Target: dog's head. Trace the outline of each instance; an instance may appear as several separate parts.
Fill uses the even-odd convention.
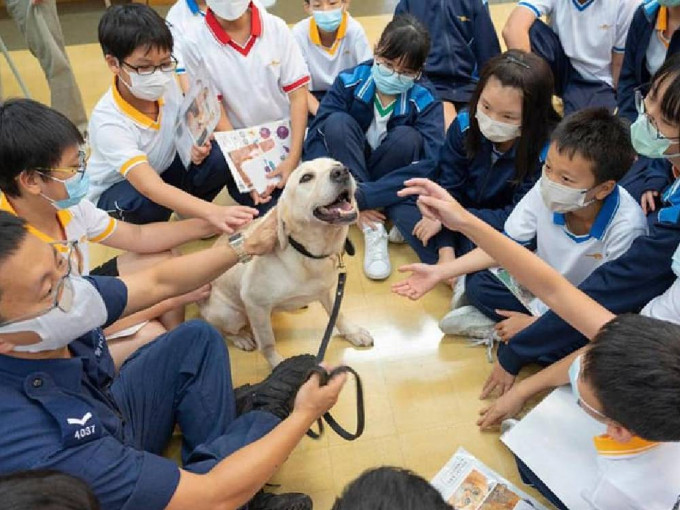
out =
[[[356,189],[356,184],[348,169],[337,161],[327,158],[321,158],[302,163],[290,176],[278,203],[279,222],[282,228],[287,230],[295,225],[311,227],[315,225],[325,225],[347,226],[355,222],[358,216],[358,210],[354,196]],[[280,230],[280,237],[285,233]]]

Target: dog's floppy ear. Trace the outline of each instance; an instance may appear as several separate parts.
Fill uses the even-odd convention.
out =
[[[287,224],[288,208],[284,200],[280,200],[276,206],[277,222],[277,234],[279,247],[282,249],[286,248],[288,244],[288,235],[289,233],[286,224]]]

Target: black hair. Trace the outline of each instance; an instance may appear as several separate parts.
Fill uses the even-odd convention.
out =
[[[6,510],[99,510],[100,506],[95,496],[89,487],[81,480],[70,475],[52,470],[21,471],[0,477],[0,501],[2,501],[2,508]]]
[[[664,442],[680,442],[680,326],[667,322],[634,314],[617,316],[599,331],[583,359],[582,376],[592,387],[602,406],[603,414],[643,439]]]
[[[424,24],[410,14],[401,14],[394,17],[387,25],[383,31],[374,51],[376,55],[391,61],[395,61],[405,68],[416,72],[422,69],[429,54],[431,41],[429,33]]]
[[[83,137],[76,127],[66,116],[55,110],[36,101],[28,99],[9,99],[0,105],[0,190],[11,198],[20,195],[17,178],[21,172],[37,169],[45,170],[55,167],[61,159],[65,150],[83,143]]]
[[[540,154],[549,139],[551,133],[561,118],[554,108],[552,101],[554,82],[552,71],[546,62],[539,56],[519,50],[510,50],[489,60],[482,69],[479,80],[470,100],[469,109],[470,128],[466,140],[466,150],[468,158],[473,159],[480,150],[482,136],[476,116],[477,107],[482,93],[491,77],[498,79],[504,87],[510,87],[520,90],[523,96],[522,107],[521,132],[515,154],[515,169],[514,184],[518,185],[527,177],[537,171]]]
[[[440,493],[423,478],[408,470],[392,467],[379,467],[365,472],[345,488],[341,497],[336,500],[332,510],[452,510],[451,506],[446,503]]]
[[[656,100],[660,87],[667,82],[667,88],[661,100],[660,108],[663,117],[670,123],[678,125],[678,131],[680,136],[680,54],[676,53],[666,59],[664,63],[657,71],[652,78],[649,95]]]
[[[611,113],[605,108],[588,108],[574,113],[565,118],[555,129],[552,136],[552,140],[556,145],[557,151],[561,154],[565,152],[571,159],[577,154],[592,163],[592,169],[597,185],[609,180],[618,181],[628,172],[636,157],[630,138],[630,132],[626,121]]]
[[[173,37],[165,20],[152,8],[146,5],[137,3],[129,3],[121,5],[115,5],[108,8],[100,20],[98,27],[98,39],[104,55],[110,55],[117,58],[120,63],[138,48],[142,47],[147,52],[153,49],[173,51]]]

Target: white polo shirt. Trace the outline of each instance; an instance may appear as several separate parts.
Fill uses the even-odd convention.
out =
[[[666,321],[680,325],[680,278],[676,278],[672,285],[664,293],[650,301],[643,309],[640,313],[645,316]]]
[[[654,443],[636,437],[627,443],[619,443],[606,436],[601,436],[594,439],[598,455],[598,476],[593,482],[592,486],[584,488],[582,496],[589,503],[591,508],[599,510],[675,510],[680,508],[680,443]]]
[[[166,19],[173,37],[173,54],[178,62],[177,73],[181,74],[185,72],[185,67],[182,48],[186,34],[190,32],[193,26],[200,25],[203,21],[205,14],[200,8],[196,0],[178,0],[170,9],[166,15]]]
[[[584,78],[595,81],[601,81],[613,86],[611,63],[612,52],[623,53],[629,27],[636,9],[641,4],[641,0],[589,0],[582,5],[576,0],[522,0],[517,4],[531,10],[538,17],[547,15],[550,19],[550,24],[560,40],[565,53],[569,58],[573,66]]]
[[[621,187],[617,186],[604,201],[603,205],[588,234],[577,236],[568,231],[564,214],[550,212],[540,194],[540,179],[516,206],[506,221],[504,229],[507,235],[521,244],[531,244],[535,239],[536,245],[536,254],[573,284],[577,286],[582,282],[598,267],[606,262],[617,258],[626,252],[636,237],[647,234],[647,223],[640,205]]]
[[[360,63],[373,58],[373,54],[363,27],[345,11],[334,45],[329,49],[322,45],[317,25],[313,17],[306,18],[299,22],[293,27],[292,32],[300,48],[311,75],[311,91],[325,91],[329,90],[335,79],[341,71],[354,67]]]
[[[64,239],[55,239],[29,224],[29,231],[47,243],[65,240],[79,242],[72,263],[72,270],[75,274],[88,275],[90,268],[88,242],[101,243],[114,232],[117,226],[116,220],[87,200],[83,199],[76,205],[65,210],[56,211],[57,219],[64,234]],[[0,194],[0,210],[16,215],[15,211],[4,194]],[[62,252],[66,251],[66,246],[56,245],[57,249]]]
[[[240,46],[223,30],[210,10],[206,14],[205,23],[193,29],[185,40],[183,54],[188,75],[196,74],[199,69],[206,69],[219,94],[230,121],[236,130],[290,117],[290,103],[287,94],[309,84],[310,76],[300,50],[284,21],[251,3],[251,35],[244,46]]]
[[[136,109],[122,98],[116,87],[115,82],[94,108],[89,124],[89,135],[92,152],[86,169],[90,178],[90,187],[87,198],[96,204],[103,192],[113,185],[124,180],[130,171],[138,165],[146,161],[158,174],[162,174],[172,163],[176,155],[175,136],[175,128],[182,99],[182,94],[176,81],[172,80],[164,96],[159,102],[159,114],[156,122]]]

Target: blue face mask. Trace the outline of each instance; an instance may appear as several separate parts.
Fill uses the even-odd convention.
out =
[[[61,200],[54,200],[43,194],[42,196],[52,203],[53,206],[58,210],[62,210],[67,209],[76,205],[86,196],[89,188],[89,178],[87,174],[81,174],[79,173],[64,181],[55,178],[48,175],[47,177],[60,182],[64,185],[69,198]]]
[[[404,75],[391,70],[385,66],[377,62],[375,62],[372,67],[372,76],[377,87],[380,92],[387,95],[400,95],[406,92],[412,88],[415,82],[415,78]]]
[[[673,7],[680,6],[680,0],[657,0],[658,4],[662,6]]]
[[[343,8],[336,8],[338,9],[326,10],[327,11],[317,10],[313,11],[313,17],[319,29],[325,32],[335,32],[339,27],[343,18]]]
[[[581,356],[578,356],[571,364],[568,371],[570,383],[573,395],[577,401],[582,401],[578,387],[578,380],[580,375],[581,369]]]

